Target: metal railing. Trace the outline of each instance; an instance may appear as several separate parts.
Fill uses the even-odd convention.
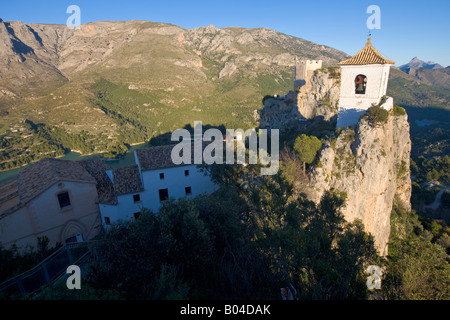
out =
[[[19,298],[29,294],[33,294],[37,292],[43,287],[48,285],[59,278],[66,273],[67,267],[74,264],[79,265],[85,262],[89,257],[94,242],[80,242],[67,244],[63,247],[60,248],[51,255],[29,270],[10,279],[0,284],[0,292],[3,292],[8,298]]]

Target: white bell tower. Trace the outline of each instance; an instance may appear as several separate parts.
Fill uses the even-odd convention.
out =
[[[394,62],[383,57],[371,44],[369,37],[365,47],[355,55],[349,59],[339,63],[341,67],[341,84],[339,104],[339,111],[337,123],[337,128],[342,127],[346,128],[349,125],[355,125],[359,120],[360,116],[366,112],[366,110],[374,104],[378,105],[381,99],[386,93],[389,77],[390,67]],[[393,105],[393,99],[388,99],[388,103],[381,106],[389,110]]]

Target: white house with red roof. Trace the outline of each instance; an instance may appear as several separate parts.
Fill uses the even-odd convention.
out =
[[[208,175],[195,164],[183,164],[177,165],[172,162],[171,154],[174,145],[166,145],[139,149],[135,151],[135,157],[136,165],[129,167],[110,170],[106,172],[114,186],[114,196],[116,200],[105,203],[100,202],[99,206],[104,227],[122,221],[129,221],[138,218],[142,208],[157,212],[162,204],[171,198],[178,199],[184,197],[190,198],[217,190],[218,186],[213,183]]]

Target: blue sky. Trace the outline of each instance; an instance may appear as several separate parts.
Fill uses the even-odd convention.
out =
[[[338,49],[353,55],[364,46],[368,33],[366,22],[370,15],[365,12],[370,5],[378,5],[381,10],[381,29],[372,31],[372,43],[385,57],[395,61],[397,66],[406,63],[415,56],[423,60],[437,62],[445,67],[450,65],[450,0],[429,0],[425,1],[409,0],[348,0],[344,1],[330,0],[315,1],[309,0],[249,1],[245,0],[203,1],[190,0],[180,1],[171,0],[161,1],[128,0],[124,1],[84,0],[57,0],[41,1],[21,0],[19,5],[17,1],[0,0],[0,18],[7,21],[19,20],[25,23],[50,23],[65,24],[69,15],[65,11],[70,4],[78,5],[81,9],[81,23],[106,20],[144,20],[174,24],[186,28],[193,28],[212,24],[219,28],[234,26],[251,28],[264,27]]]

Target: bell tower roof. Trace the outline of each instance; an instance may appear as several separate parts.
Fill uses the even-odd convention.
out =
[[[357,65],[378,64],[395,64],[395,62],[391,60],[384,58],[372,45],[369,37],[367,42],[364,48],[352,57],[346,60],[339,63],[339,65]]]

